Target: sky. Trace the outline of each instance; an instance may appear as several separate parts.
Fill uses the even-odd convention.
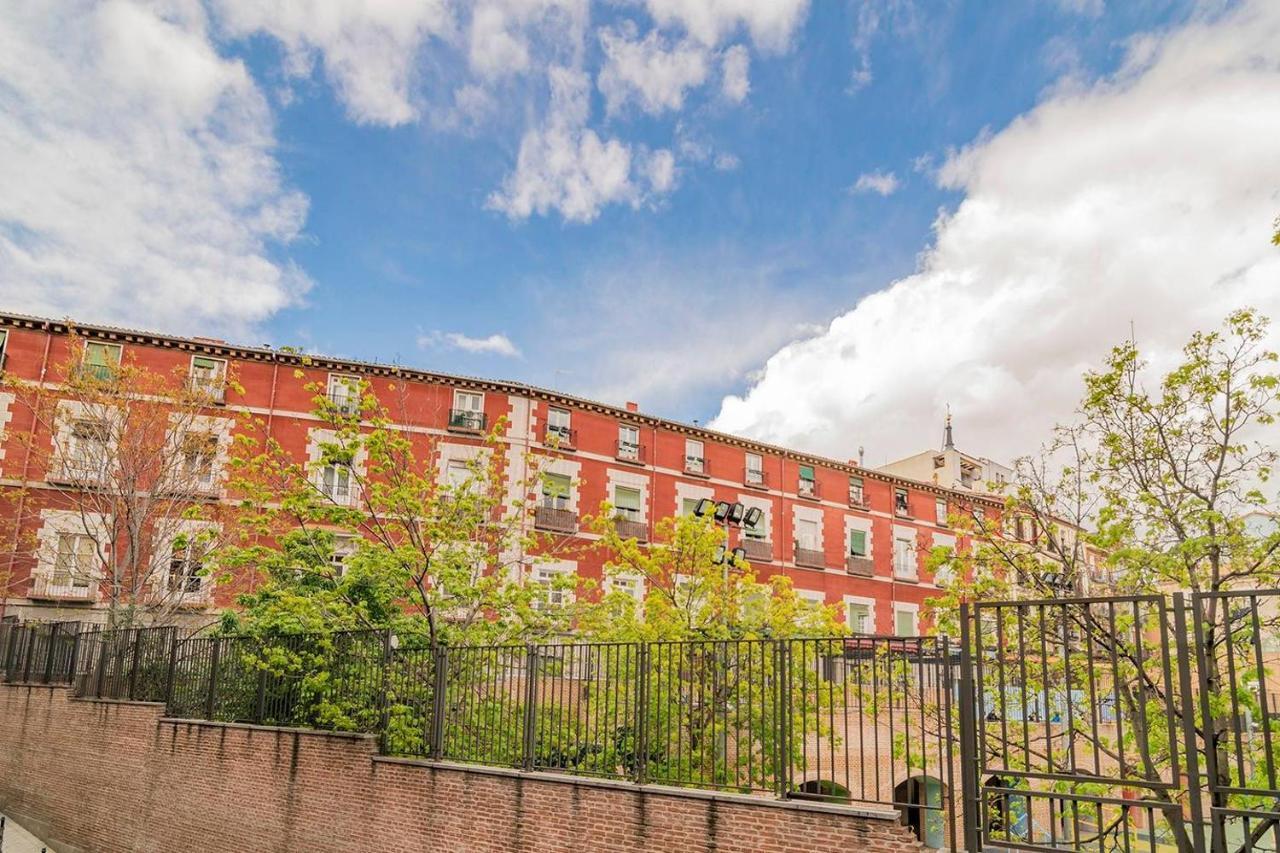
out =
[[[1268,245],[1280,190],[1280,3],[1189,0],[608,0],[11,0],[0,20],[0,309],[307,349],[313,352],[534,383],[844,459],[864,450],[871,465],[938,445],[949,406],[962,449],[1005,460],[1033,450],[1076,405],[1081,374],[1131,333],[1159,368],[1194,329],[1215,327],[1231,309],[1249,304],[1280,320],[1280,251]]]

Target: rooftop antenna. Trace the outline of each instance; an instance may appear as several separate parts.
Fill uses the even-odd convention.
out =
[[[944,435],[943,450],[951,450],[955,449],[953,438],[952,419],[948,403],[946,409],[946,414],[944,430]]]
[[[864,467],[865,448],[861,444],[858,448],[858,467],[860,468]]]

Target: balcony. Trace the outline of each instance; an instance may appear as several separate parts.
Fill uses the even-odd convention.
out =
[[[115,378],[118,365],[83,363],[73,368],[75,374],[78,378],[104,382],[110,382]]]
[[[576,430],[567,427],[547,424],[543,426],[542,445],[561,450],[574,450],[577,446]]]
[[[743,482],[745,486],[762,489],[767,488],[767,477],[764,471],[759,469],[745,468]]]
[[[487,427],[487,420],[484,412],[462,409],[451,409],[447,430],[455,432],[474,434],[483,434]]]
[[[869,503],[864,493],[861,490],[849,492],[848,504],[850,508],[864,510],[869,510]]]
[[[105,459],[101,462],[89,459],[68,457],[55,460],[46,477],[52,483],[65,484],[84,489],[95,489],[106,485],[109,476],[105,468]]]
[[[326,395],[327,402],[336,412],[344,416],[350,416],[357,413],[359,406],[359,396],[357,390],[347,387],[331,388]]]
[[[824,555],[823,551],[802,547],[797,543],[795,547],[795,562],[797,566],[809,568],[822,569],[826,568]]]
[[[563,533],[573,533],[577,532],[578,520],[576,514],[567,508],[560,508],[543,504],[536,507],[534,521],[536,529],[545,531]]]
[[[646,459],[646,451],[645,446],[635,443],[619,440],[617,443],[616,458],[620,461],[636,464],[644,464]]]
[[[641,542],[648,542],[648,529],[645,523],[619,514],[614,520],[615,528],[619,536],[624,539],[635,539]]]
[[[821,492],[818,482],[815,480],[801,478],[798,482],[797,491],[797,497],[814,500],[819,500]]]
[[[28,596],[33,599],[91,602],[97,599],[97,584],[84,578],[74,578],[69,575],[58,577],[48,574],[41,573],[32,576],[33,583]]]
[[[850,575],[865,577],[872,577],[874,574],[874,567],[872,559],[868,557],[849,554],[846,559],[846,572]]]
[[[709,478],[710,474],[708,461],[703,457],[685,455],[684,473],[688,475]]]
[[[773,562],[772,548],[772,543],[768,541],[748,538],[743,538],[742,543],[748,561],[755,563],[769,563]]]
[[[225,380],[219,376],[211,376],[199,374],[194,374],[189,377],[188,387],[191,391],[208,398],[210,402],[217,404],[225,404]]]

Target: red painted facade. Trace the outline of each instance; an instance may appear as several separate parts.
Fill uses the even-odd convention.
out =
[[[239,389],[228,390],[224,406],[212,408],[210,415],[233,418],[246,410],[265,421],[272,436],[304,461],[310,431],[321,425],[313,415],[311,383],[325,383],[330,374],[359,375],[367,380],[396,423],[421,434],[437,436],[443,448],[478,444],[480,438],[448,427],[457,392],[482,394],[486,423],[508,418],[506,440],[520,447],[557,457],[559,469],[573,472],[576,515],[594,513],[617,483],[639,487],[645,497],[639,515],[651,536],[655,520],[681,512],[682,499],[705,497],[754,504],[766,510],[770,558],[751,561],[762,578],[781,571],[791,577],[797,590],[845,610],[851,598],[873,603],[871,631],[895,633],[895,610],[911,611],[937,592],[924,565],[930,548],[955,541],[953,532],[937,520],[937,501],[944,498],[951,513],[967,511],[976,504],[989,514],[999,512],[999,503],[956,492],[632,411],[524,385],[450,376],[392,366],[357,363],[210,341],[67,323],[2,314],[5,375],[42,384],[54,395],[74,334],[123,345],[124,357],[148,369],[169,373],[189,369],[194,356],[225,359]],[[32,415],[0,385],[0,423],[4,428],[0,466],[0,490],[26,484],[30,500],[58,505],[60,488],[48,482],[19,435],[32,430]],[[33,582],[12,586],[5,608],[35,617],[53,610],[64,617],[72,604],[39,598]],[[568,413],[570,440],[561,439],[558,451],[546,446],[546,427],[552,408]],[[865,562],[850,572],[850,527],[865,528],[871,574],[865,577]],[[586,578],[600,576],[602,556],[583,550],[568,567]],[[4,547],[18,577],[30,574],[36,560],[15,542]],[[620,450],[620,425],[639,431],[637,460]],[[703,473],[691,472],[686,461],[688,440],[703,442]],[[895,571],[895,538],[911,542],[910,554]],[[850,499],[850,478],[861,478],[866,501],[858,506]],[[748,453],[760,456],[763,484],[747,473]],[[895,511],[895,493],[906,489],[908,512]],[[796,541],[809,552],[802,561],[822,566],[797,566]],[[814,474],[812,489],[800,479],[810,468]],[[233,584],[219,593],[220,603],[237,589]]]

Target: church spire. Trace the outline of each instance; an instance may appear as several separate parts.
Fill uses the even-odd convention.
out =
[[[950,450],[954,449],[952,421],[948,403],[945,421],[944,431],[943,450]]]

